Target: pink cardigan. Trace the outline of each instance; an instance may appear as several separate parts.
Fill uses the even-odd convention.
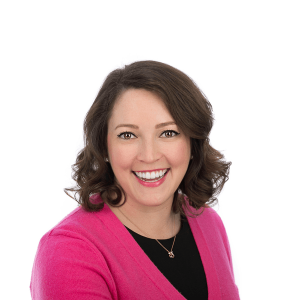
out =
[[[37,300],[56,299],[70,300],[129,299],[166,299],[175,300],[185,299],[157,268],[139,246],[131,235],[110,209],[106,204],[102,211],[89,213],[78,207],[50,231],[42,237],[37,252],[33,268],[30,288],[32,299]],[[217,213],[211,208],[206,208],[202,214],[196,218],[187,217],[201,256],[207,280],[209,300],[232,300],[239,299],[238,289],[235,284],[229,243],[223,223]]]

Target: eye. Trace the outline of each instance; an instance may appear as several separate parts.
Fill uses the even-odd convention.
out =
[[[169,138],[179,135],[179,133],[173,130],[168,130],[164,131],[161,135],[163,137]]]
[[[137,138],[136,137],[133,133],[129,132],[125,132],[121,133],[117,136],[122,139],[129,140],[133,138]]]

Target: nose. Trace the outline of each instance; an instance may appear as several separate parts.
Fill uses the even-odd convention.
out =
[[[160,159],[162,155],[160,149],[159,151],[159,146],[155,141],[148,139],[150,140],[144,140],[140,143],[139,148],[138,157],[137,155],[138,160],[139,160],[145,163],[152,163]]]

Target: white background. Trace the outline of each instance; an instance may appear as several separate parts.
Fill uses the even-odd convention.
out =
[[[299,282],[300,254],[299,237],[299,151],[300,49],[299,40],[300,23],[298,1],[162,1],[31,1],[6,1],[0,3],[1,54],[0,58],[1,186],[1,246],[0,265],[1,278],[0,299],[30,299],[29,286],[32,266],[39,238],[77,206],[76,202],[63,193],[63,188],[72,186],[71,167],[83,145],[83,120],[107,74],[114,69],[137,60],[157,60],[178,68],[194,79],[213,105],[216,120],[211,136],[212,145],[223,153],[227,159],[233,162],[229,180],[219,198],[219,204],[215,208],[223,219],[231,244],[236,280],[242,299],[300,299]]]

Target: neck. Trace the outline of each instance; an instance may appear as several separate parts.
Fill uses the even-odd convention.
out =
[[[110,207],[112,211],[124,225],[133,231],[143,236],[154,239],[167,239],[172,237],[176,235],[180,228],[180,214],[174,214],[172,211],[170,206],[162,207],[150,207],[147,209],[139,210],[134,207],[132,207],[126,202],[123,206],[119,207]]]

